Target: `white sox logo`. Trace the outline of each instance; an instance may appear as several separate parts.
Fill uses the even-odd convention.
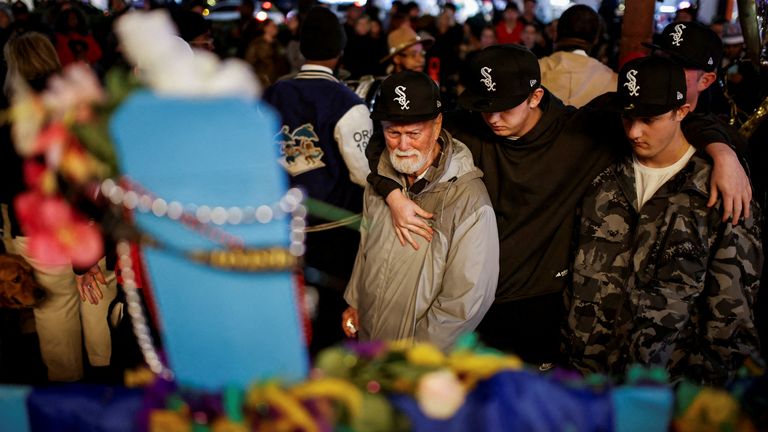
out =
[[[487,88],[487,91],[496,91],[495,87],[496,83],[492,79],[490,73],[492,69],[488,67],[482,67],[481,70],[481,74],[484,78],[480,80]]]
[[[637,72],[636,70],[630,70],[626,76],[629,81],[623,84],[629,89],[629,96],[639,96],[638,90],[641,88],[637,84],[636,76]]]
[[[393,99],[395,101],[399,103],[402,110],[408,110],[410,101],[406,97],[405,91],[407,87],[403,86],[396,86],[395,92],[398,97]]]
[[[674,27],[675,32],[671,34],[672,39],[672,44],[679,47],[681,42],[683,41],[683,30],[687,27],[683,24],[678,24]]]

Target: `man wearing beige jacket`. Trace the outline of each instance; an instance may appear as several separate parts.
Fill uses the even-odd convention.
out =
[[[343,313],[342,326],[349,337],[356,333],[361,340],[391,340],[408,339],[431,342],[445,351],[451,347],[460,334],[474,330],[494,301],[499,269],[499,244],[495,215],[479,169],[475,167],[469,148],[442,129],[441,102],[437,85],[422,72],[405,71],[391,75],[382,84],[371,118],[381,121],[388,154],[379,161],[378,173],[398,183],[405,194],[435,216],[432,224],[433,234],[431,242],[418,238],[422,247],[415,249],[402,247],[395,236],[389,209],[384,199],[368,185],[365,191],[361,239],[353,273],[344,296],[350,307]]]

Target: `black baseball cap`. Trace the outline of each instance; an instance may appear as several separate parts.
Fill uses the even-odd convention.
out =
[[[332,11],[325,7],[321,6],[315,6],[309,10],[301,26],[299,46],[301,54],[308,60],[319,61],[333,59],[341,55],[346,45],[347,40],[346,33],[338,18]]]
[[[612,108],[624,115],[635,117],[652,117],[663,114],[686,104],[686,80],[683,68],[670,59],[656,56],[649,56],[635,59],[625,64],[619,73],[617,91],[612,102]]]
[[[494,45],[479,51],[469,62],[469,70],[466,80],[466,89],[459,95],[459,104],[465,109],[481,112],[499,112],[513,108],[521,104],[534,90],[540,86],[541,76],[538,60],[536,56],[524,47],[516,45]]]
[[[434,119],[441,113],[440,91],[435,82],[427,75],[421,72],[407,70],[390,75],[384,80],[380,86],[370,119],[380,121],[409,122],[417,122]]]
[[[722,41],[716,33],[705,25],[695,22],[686,22],[684,23],[672,23],[666,26],[660,36],[658,45],[643,43],[644,46],[666,53],[671,58],[685,68],[698,69],[708,72],[714,72],[719,65],[723,54]]]

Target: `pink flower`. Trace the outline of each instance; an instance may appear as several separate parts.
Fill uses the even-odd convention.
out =
[[[48,171],[45,165],[34,159],[29,159],[24,161],[23,166],[23,171],[25,182],[30,189],[39,190],[41,189],[46,175]]]
[[[36,144],[34,154],[45,154],[48,165],[54,167],[58,166],[62,153],[68,141],[73,138],[62,122],[54,122],[42,129],[38,135]]]
[[[90,115],[90,106],[104,101],[105,95],[97,77],[89,66],[84,63],[73,63],[65,69],[61,75],[54,76],[49,80],[47,88],[42,96],[45,103],[53,112],[55,118],[62,119],[69,113],[74,114],[77,121],[87,121]]]
[[[101,235],[97,227],[87,221],[74,210],[65,200],[57,196],[45,196],[39,192],[31,191],[18,196],[15,201],[15,208],[23,233],[29,237],[28,252],[32,257],[45,265],[55,266],[71,264],[78,267],[87,267],[95,263],[103,254],[103,247]]]

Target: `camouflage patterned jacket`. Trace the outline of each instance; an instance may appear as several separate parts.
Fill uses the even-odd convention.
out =
[[[583,371],[597,371],[621,376],[629,364],[636,363],[666,367],[673,379],[685,376],[700,382],[720,383],[731,377],[749,354],[757,353],[758,341],[752,312],[763,264],[757,209],[753,204],[751,219],[734,227],[721,221],[722,210],[716,207],[707,208],[711,165],[695,155],[685,167],[659,189],[638,212],[634,173],[631,158],[611,166],[594,180],[584,198],[573,270],[573,287],[567,293],[568,321],[565,328],[566,348],[573,366]]]

